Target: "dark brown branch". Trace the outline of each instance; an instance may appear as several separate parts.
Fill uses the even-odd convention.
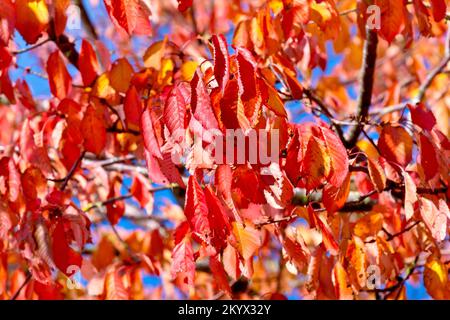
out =
[[[32,278],[32,274],[29,272],[27,272],[27,275],[24,281],[18,289],[11,298],[10,300],[16,300],[26,285],[30,282]]]
[[[409,231],[422,222],[420,221],[415,221],[413,224],[398,232],[394,234],[391,234],[387,233],[388,235],[389,236],[385,239],[388,241],[390,241],[399,236]],[[386,234],[386,231],[385,232]]]
[[[323,102],[321,98],[316,95],[312,90],[305,88],[304,88],[303,92],[306,97],[317,105],[322,113],[328,118],[329,118],[335,131],[338,135],[342,142],[345,143],[345,139],[344,134],[340,125],[336,123],[334,115],[329,111],[329,107]]]
[[[374,81],[374,76],[377,54],[378,37],[376,30],[372,30],[366,27],[366,41],[364,47],[362,67],[360,77],[360,92],[358,97],[356,115],[356,120],[359,122],[366,122],[371,104]],[[361,125],[352,127],[350,131],[348,139],[345,142],[347,148],[351,148],[356,144],[363,127],[363,123]]]
[[[15,55],[19,55],[33,50],[52,40],[49,38],[48,38],[44,40],[26,48],[15,51],[12,51],[11,54]]]
[[[83,1],[84,0],[77,0],[76,3],[79,7],[80,9],[81,17],[82,21],[86,28],[90,36],[97,40],[98,39],[98,35],[96,31],[95,27],[87,12],[88,11]]]
[[[74,175],[82,160],[85,155],[85,151],[83,151],[80,156],[75,162],[65,178],[64,178],[60,187],[60,191],[64,191],[67,186],[68,183],[72,177]]]
[[[420,87],[418,91],[418,96],[417,94],[416,100],[420,102],[422,101],[425,95],[426,91],[431,85],[436,76],[443,72],[444,69],[450,61],[450,28],[447,33],[445,45],[445,53],[443,58],[439,64],[430,72],[425,80]]]

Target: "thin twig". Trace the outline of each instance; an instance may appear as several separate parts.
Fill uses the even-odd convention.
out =
[[[15,55],[19,55],[33,50],[52,40],[49,38],[48,38],[44,40],[26,48],[15,51],[12,51],[11,54]]]
[[[30,282],[32,278],[32,274],[29,272],[27,272],[27,275],[24,281],[18,289],[11,298],[10,300],[16,300],[26,285]]]
[[[72,177],[76,171],[82,160],[85,155],[85,153],[87,152],[83,151],[80,156],[73,165],[72,167],[65,178],[64,178],[60,187],[60,191],[64,191],[67,186],[69,181]]]

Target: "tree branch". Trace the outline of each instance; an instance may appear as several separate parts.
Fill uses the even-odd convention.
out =
[[[366,41],[364,47],[363,58],[363,62],[360,77],[360,91],[357,103],[356,120],[359,122],[366,122],[371,103],[374,81],[374,76],[377,54],[378,37],[376,31],[377,30],[372,30],[366,27]],[[356,143],[364,125],[362,123],[358,126],[352,127],[348,138],[345,142],[347,148],[352,148]]]
[[[426,91],[431,85],[436,76],[440,74],[444,69],[450,61],[450,27],[449,29],[446,36],[445,47],[445,53],[443,58],[439,64],[431,71],[425,80],[420,87],[416,98],[417,101],[420,102],[422,101],[425,95]]]

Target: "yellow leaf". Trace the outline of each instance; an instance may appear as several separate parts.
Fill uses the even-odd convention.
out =
[[[152,68],[156,70],[160,70],[161,66],[161,61],[163,57],[165,51],[167,40],[167,38],[163,38],[165,39],[154,43],[148,48],[144,54],[143,58],[145,67],[150,68]]]
[[[249,259],[255,252],[261,244],[260,234],[259,231],[249,226],[244,226],[237,222],[233,222],[233,231],[237,241],[237,245],[238,249],[242,256],[245,260]]]
[[[181,72],[182,80],[187,81],[191,81],[196,70],[199,64],[195,61],[185,61],[181,67]]]
[[[357,146],[370,158],[373,159],[377,159],[379,158],[379,154],[375,147],[374,147],[372,143],[367,140],[361,140],[357,142]]]
[[[363,241],[358,237],[354,236],[352,240],[347,249],[347,256],[349,260],[348,271],[351,282],[359,289],[365,287],[366,283],[366,259],[365,246]]]
[[[433,254],[428,257],[425,267],[423,275],[424,279],[424,285],[431,297],[442,300],[450,298],[450,294],[447,290],[448,276],[448,271],[445,265]]]
[[[335,290],[335,294],[337,299],[342,300],[353,300],[353,296],[352,291],[348,283],[348,278],[347,274],[345,270],[340,262],[337,262],[334,267],[332,273],[332,280]]]

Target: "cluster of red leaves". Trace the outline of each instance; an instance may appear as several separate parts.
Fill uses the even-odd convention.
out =
[[[236,22],[232,46],[221,33],[205,41],[197,36],[202,20],[188,14],[199,2],[178,0],[178,11],[169,11],[170,15],[193,20],[194,36],[174,27],[174,36],[153,43],[141,57],[112,59],[103,42],[83,39],[79,53],[64,33],[70,1],[5,0],[0,9],[0,92],[9,103],[1,102],[0,168],[0,297],[45,298],[68,298],[85,294],[106,299],[136,299],[145,297],[141,272],[162,276],[167,297],[175,286],[196,298],[212,296],[197,287],[212,276],[214,288],[232,298],[251,297],[245,292],[236,292],[233,283],[269,274],[274,250],[278,251],[279,278],[296,277],[300,273],[308,276],[300,289],[303,296],[322,299],[373,298],[381,293],[368,287],[368,266],[379,267],[386,296],[404,297],[404,282],[395,282],[413,259],[415,269],[420,253],[428,253],[424,271],[424,284],[433,298],[449,298],[448,271],[441,252],[448,243],[448,189],[450,142],[424,103],[406,105],[412,121],[390,120],[374,124],[378,136],[376,144],[370,136],[349,147],[331,113],[344,107],[337,90],[331,92],[334,110],[322,111],[331,121],[292,123],[284,103],[311,97],[311,90],[300,82],[300,68],[326,67],[325,41],[333,39],[336,51],[343,50],[351,36],[342,30],[347,25],[333,0],[270,0],[251,10],[242,9],[239,20],[230,13],[234,5],[220,5],[208,24],[212,35],[217,33],[216,24],[230,20]],[[227,129],[278,131],[279,162],[248,161],[257,146],[246,145],[245,165],[235,159],[227,164],[217,163],[209,147],[213,138],[206,133],[214,131],[226,134]],[[52,97],[45,106],[35,100],[24,78],[12,83],[8,72],[17,67],[12,35],[16,29],[29,45],[46,36],[53,44],[44,65]],[[105,8],[122,40],[134,34],[152,34],[154,30],[149,18],[153,13],[144,0],[104,0]],[[382,9],[379,35],[390,43],[401,33],[406,44],[413,39],[412,17],[402,0],[374,1]],[[412,2],[421,35],[431,36],[444,23],[446,6],[445,0],[430,1],[430,8],[419,0]],[[174,194],[185,206],[181,215],[173,205],[165,207],[162,217],[151,214],[156,190],[175,188]],[[155,223],[122,236],[115,227],[125,217]],[[89,284],[84,292],[69,290],[66,279],[79,269]],[[367,3],[358,0],[355,21],[364,39]],[[98,233],[91,250],[91,223],[96,225],[106,219],[115,233]],[[278,297],[284,285],[257,287],[260,293]],[[139,211],[149,215],[133,215],[127,199],[135,199]],[[68,62],[78,70],[77,79],[68,72]],[[180,151],[185,155],[178,163],[172,155]],[[124,179],[133,180],[128,190]],[[167,227],[166,218],[175,228]],[[360,195],[350,200],[352,192]]]

